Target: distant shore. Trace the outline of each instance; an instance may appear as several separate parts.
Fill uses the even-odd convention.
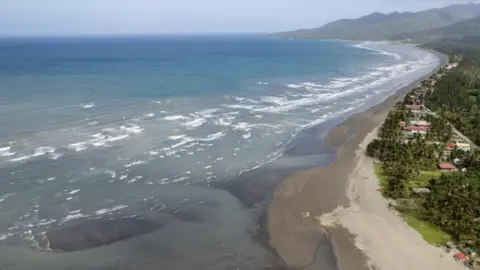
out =
[[[359,163],[365,161],[362,151],[368,140],[375,135],[374,131],[379,127],[393,106],[404,97],[406,93],[449,61],[445,55],[434,52],[442,60],[439,66],[432,72],[422,78],[399,90],[383,102],[370,108],[364,112],[353,115],[345,121],[331,130],[325,140],[325,146],[334,149],[339,146],[335,160],[327,166],[304,170],[288,177],[278,186],[272,200],[267,209],[267,229],[269,236],[269,244],[278,254],[289,268],[304,269],[330,269],[331,265],[326,267],[321,259],[316,256],[321,241],[328,240],[334,248],[336,260],[336,269],[350,269],[355,270],[370,269],[371,265],[382,265],[371,261],[371,250],[365,250],[365,244],[358,241],[359,239],[380,240],[368,236],[361,238],[366,231],[355,230],[350,226],[335,225],[337,214],[342,209],[356,209],[358,201],[376,192],[374,195],[381,196],[375,189],[375,185],[370,183],[364,193],[352,193],[358,178],[354,173]],[[419,239],[409,239],[413,241],[423,241],[420,235],[412,234]],[[389,213],[386,204],[378,206]],[[345,224],[350,225],[356,221],[352,219]],[[369,243],[375,246],[383,243]],[[329,226],[320,226],[321,222]],[[416,245],[407,241],[407,244]]]

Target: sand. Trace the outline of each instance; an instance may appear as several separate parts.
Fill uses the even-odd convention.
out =
[[[357,151],[358,162],[350,178],[350,185],[347,192],[350,202],[350,206],[346,208],[340,207],[333,212],[320,217],[320,223],[327,227],[343,227],[356,236],[354,244],[368,256],[368,264],[373,269],[399,269],[420,270],[429,269],[444,270],[465,269],[462,265],[454,260],[452,256],[447,254],[440,248],[431,245],[424,241],[420,234],[407,224],[398,213],[388,208],[388,202],[379,191],[379,182],[374,172],[373,159],[364,155],[367,144],[376,137],[376,129],[367,135]]]
[[[331,130],[326,140],[338,145],[340,141],[330,139],[342,137],[346,140],[339,149],[335,160],[327,166],[305,170],[286,178],[277,188],[272,201],[267,208],[267,228],[270,238],[269,244],[283,260],[289,268],[303,268],[314,265],[321,266],[320,260],[315,260],[316,251],[322,238],[333,236],[334,241],[330,241],[335,248],[338,261],[336,266],[323,267],[315,269],[348,269],[357,270],[368,269],[367,258],[360,248],[354,245],[354,235],[342,228],[326,228],[321,226],[315,218],[331,212],[339,207],[348,208],[350,201],[346,192],[349,186],[349,177],[356,165],[357,160],[355,152],[367,134],[380,124],[397,101],[403,97],[403,93],[397,93],[382,103],[371,108],[365,112],[353,116],[335,128]],[[346,136],[352,129],[356,130],[353,137]]]

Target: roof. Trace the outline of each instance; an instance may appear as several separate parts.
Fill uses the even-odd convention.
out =
[[[439,167],[442,169],[457,169],[455,168],[457,167],[452,164],[447,162],[443,162],[439,164]]]
[[[427,121],[423,120],[419,120],[415,121],[411,121],[411,125],[418,126],[428,126],[431,124]]]
[[[432,192],[427,188],[413,188],[413,191],[418,194],[427,194]]]
[[[429,129],[425,126],[410,126],[406,127],[407,130],[414,131],[425,131],[425,132]]]
[[[448,143],[447,142],[446,147],[451,148],[453,148],[457,145],[454,143]]]
[[[458,252],[460,253],[455,254],[455,257],[459,259],[463,260],[467,259],[467,257],[464,253]]]
[[[470,148],[470,144],[466,143],[457,143],[456,145],[457,147],[466,148]]]

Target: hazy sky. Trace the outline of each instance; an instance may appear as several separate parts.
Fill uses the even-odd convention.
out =
[[[99,34],[144,34],[167,33],[216,32],[268,32],[320,26],[330,21],[345,17],[358,17],[372,12],[413,11],[442,6],[453,3],[470,2],[458,0],[299,0],[140,0],[0,0],[0,35],[60,35]]]

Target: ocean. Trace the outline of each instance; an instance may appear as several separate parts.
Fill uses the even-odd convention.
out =
[[[396,91],[433,70],[440,61],[434,54],[409,45],[380,42],[359,42],[324,40],[294,40],[256,35],[48,38],[0,38],[0,269],[122,269],[264,269],[272,265],[273,255],[266,247],[251,238],[258,228],[258,209],[267,202],[236,197],[220,186],[256,170],[289,166],[314,166],[331,161],[331,153],[290,157],[286,151],[303,131],[352,115],[384,100]],[[136,217],[153,219],[162,223],[161,229],[99,247],[71,252],[60,252],[40,242],[44,233],[87,220],[104,220]],[[318,145],[311,145],[311,149],[321,149]]]

